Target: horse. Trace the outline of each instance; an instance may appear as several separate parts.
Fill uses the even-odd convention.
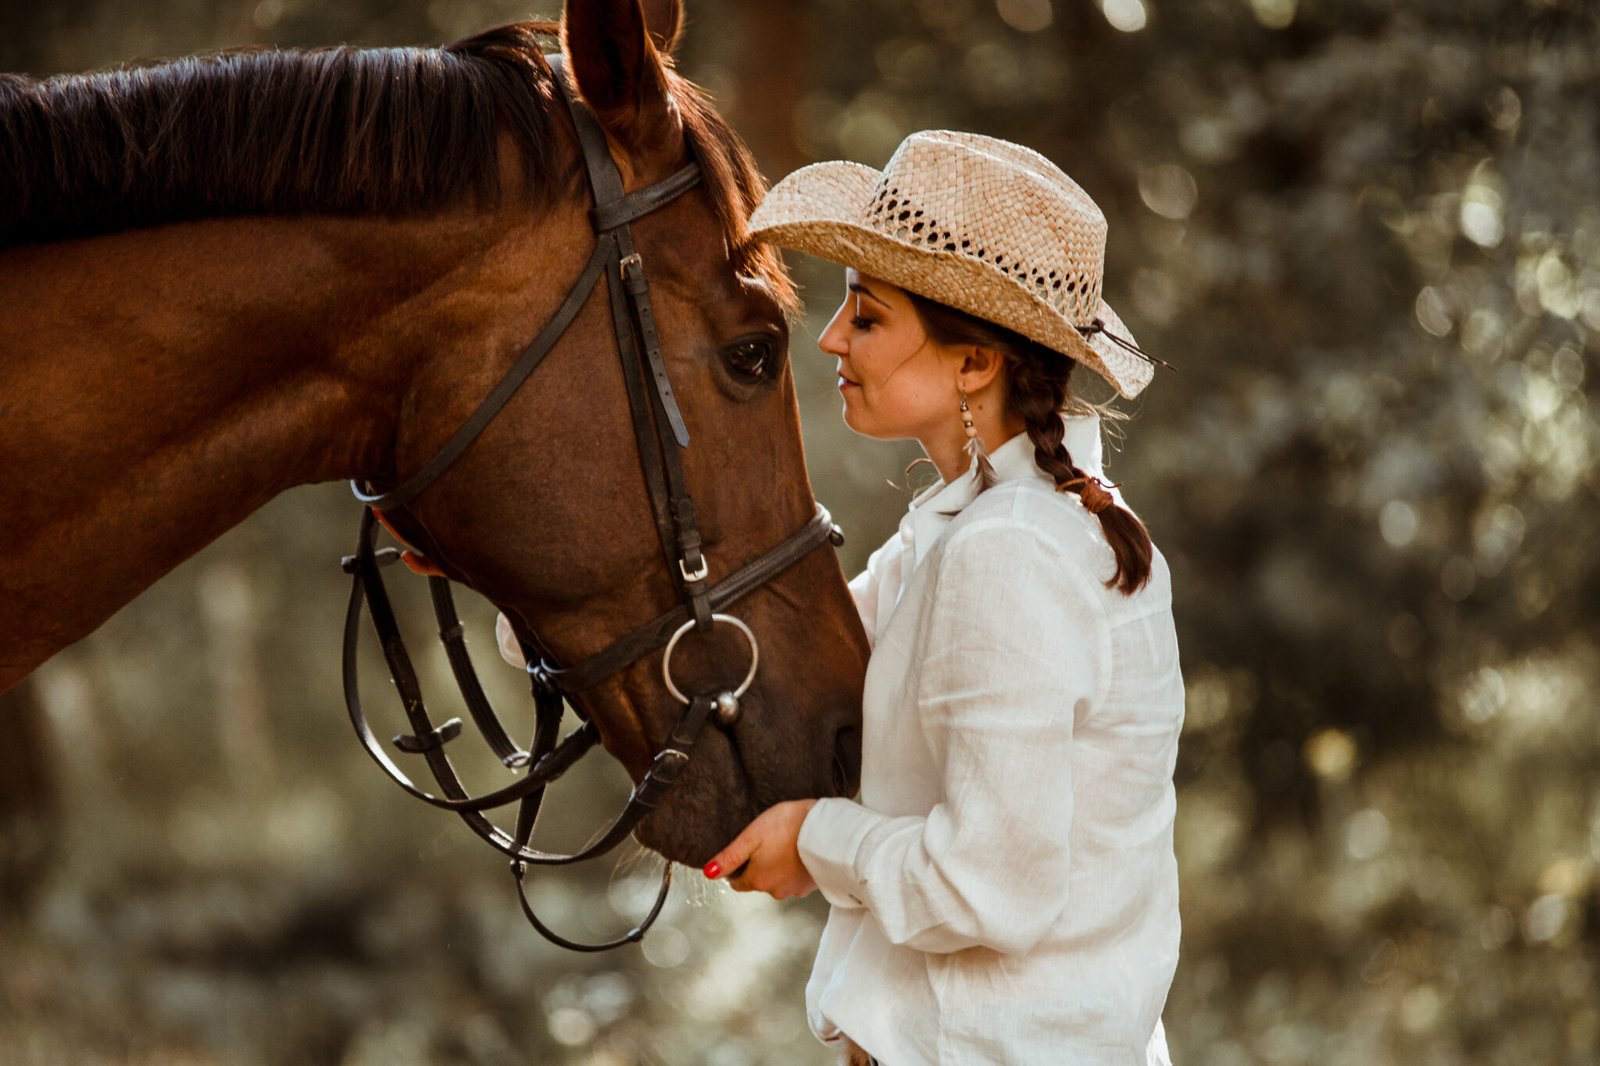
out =
[[[764,189],[750,155],[705,94],[673,69],[682,0],[570,0],[559,21],[509,24],[436,49],[242,50],[47,80],[0,74],[0,482],[7,536],[0,557],[0,691],[12,685],[275,495],[300,484],[345,478],[380,494],[404,483],[447,443],[557,313],[598,238],[577,132],[557,79],[595,115],[626,192],[657,188],[694,162],[701,180],[632,220],[636,258],[648,273],[661,358],[680,410],[681,476],[692,494],[704,566],[667,570],[661,525],[630,426],[625,367],[605,296],[582,300],[532,376],[427,489],[380,514],[423,565],[482,594],[506,615],[519,639],[559,663],[579,663],[680,602],[695,579],[732,574],[814,518],[786,349],[795,290],[777,254],[746,240],[745,220]],[[761,661],[735,723],[708,730],[678,781],[634,835],[671,861],[701,865],[764,807],[784,799],[853,793],[857,782],[865,638],[836,558],[815,550],[725,609],[760,637]],[[664,688],[660,658],[646,656],[573,698],[607,752],[640,782],[683,708]],[[733,626],[692,627],[666,677],[685,688],[720,684],[754,656]]]

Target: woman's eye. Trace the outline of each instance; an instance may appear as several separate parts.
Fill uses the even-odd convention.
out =
[[[726,349],[725,356],[731,368],[742,375],[754,379],[758,379],[767,376],[773,362],[773,346],[770,341],[763,339],[754,339],[737,342]]]
[[[857,315],[852,317],[850,321],[851,326],[860,331],[865,331],[870,329],[875,322],[875,320],[869,317]]]

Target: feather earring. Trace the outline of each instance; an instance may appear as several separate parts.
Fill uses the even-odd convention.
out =
[[[975,476],[977,480],[979,492],[987,490],[998,480],[973,421],[965,390],[960,390],[960,413],[966,438],[965,450],[976,467]]]

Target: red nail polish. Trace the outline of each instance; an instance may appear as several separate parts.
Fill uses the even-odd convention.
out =
[[[704,875],[708,878],[714,879],[719,877],[721,873],[721,866],[715,861],[711,861],[704,867],[703,871]]]

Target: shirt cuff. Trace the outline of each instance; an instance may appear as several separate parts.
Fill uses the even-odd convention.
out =
[[[496,633],[498,649],[503,659],[510,665],[524,670],[527,664],[519,642],[506,615],[499,613],[496,622]]]
[[[840,798],[823,798],[814,803],[802,824],[796,845],[803,863],[825,898],[832,906],[848,909],[864,907],[865,881],[856,873],[856,861],[865,837],[882,820],[880,816],[852,801]]]

